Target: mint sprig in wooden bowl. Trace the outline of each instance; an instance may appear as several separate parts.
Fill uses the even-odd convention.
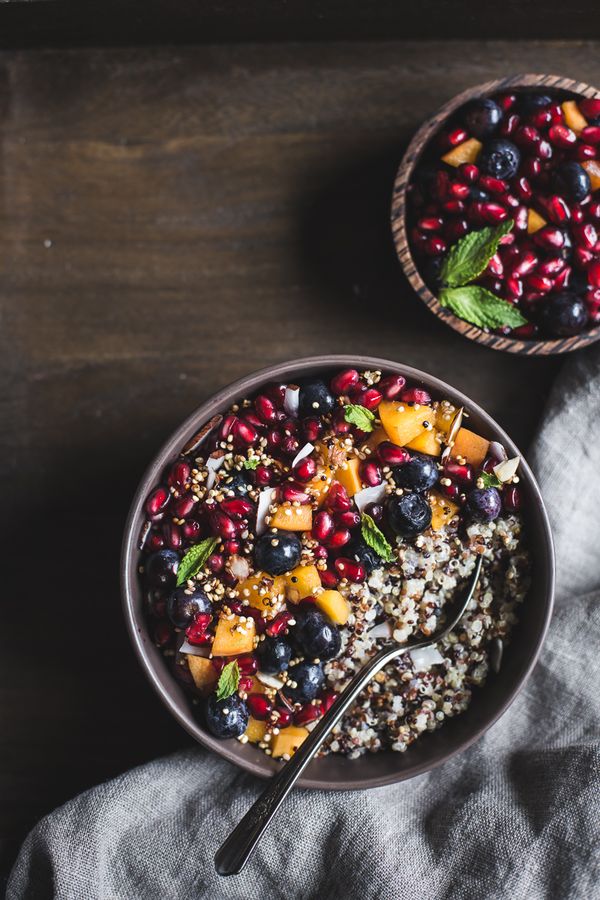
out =
[[[499,333],[504,325],[507,331],[523,326],[529,313],[495,295],[493,284],[487,289],[492,278],[480,278],[493,254],[489,254],[491,243],[499,233],[494,234],[498,221],[491,228],[478,226],[459,238],[448,241],[449,247],[444,253],[444,262],[435,283],[420,270],[420,264],[413,255],[408,235],[407,212],[407,188],[412,182],[415,171],[430,154],[439,135],[454,127],[459,109],[469,102],[503,94],[545,94],[556,95],[575,106],[585,100],[589,103],[600,98],[600,91],[586,84],[557,76],[526,74],[500,79],[473,87],[456,96],[446,104],[420,128],[409,145],[397,173],[394,188],[391,214],[393,238],[403,270],[415,292],[436,316],[465,337],[491,348],[524,355],[548,355],[572,351],[600,339],[600,325],[588,324],[586,329],[572,336],[546,339]],[[523,333],[531,330],[533,326],[525,325],[522,329]],[[512,228],[511,220],[499,224]],[[435,158],[439,157],[444,151],[436,150]],[[486,283],[474,283],[476,279]]]

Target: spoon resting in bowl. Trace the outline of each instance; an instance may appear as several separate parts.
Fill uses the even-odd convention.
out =
[[[266,788],[215,854],[215,865],[219,875],[238,874],[243,868],[281,804],[312,759],[341,718],[374,675],[395,658],[409,651],[427,648],[444,639],[459,623],[474,595],[481,572],[483,557],[479,556],[473,571],[465,597],[459,602],[455,613],[443,628],[426,638],[415,638],[402,645],[388,641],[352,679],[284,767],[275,775]]]

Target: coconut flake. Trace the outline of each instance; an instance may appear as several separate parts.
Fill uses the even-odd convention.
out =
[[[208,658],[210,655],[211,649],[211,645],[196,645],[190,644],[185,638],[179,648],[179,652],[182,654]]]
[[[354,494],[354,499],[356,506],[360,513],[364,512],[365,507],[373,503],[379,503],[384,499],[386,492],[386,485],[384,481],[382,484],[376,486],[365,488]]]
[[[311,443],[306,443],[299,451],[293,460],[291,464],[291,468],[293,468],[304,458],[308,456],[312,453],[314,449],[314,445]]]
[[[235,578],[240,582],[249,577],[250,573],[250,566],[247,558],[235,553],[229,559],[226,566],[226,570]]]
[[[414,667],[416,671],[427,671],[433,665],[445,662],[443,657],[435,646],[427,646],[429,647],[418,648],[408,651]]]
[[[216,474],[223,464],[225,460],[225,451],[218,451],[210,455],[206,462],[206,467],[208,472],[205,484],[207,490],[210,490],[214,485],[216,481]]]
[[[520,457],[517,456],[511,459],[505,460],[494,467],[493,471],[501,482],[509,482],[516,474],[520,461]]]
[[[368,631],[366,636],[373,639],[386,638],[391,638],[393,629],[393,625],[391,621],[387,620],[378,624]]]
[[[285,412],[292,417],[297,417],[299,410],[299,396],[300,388],[295,385],[287,385],[285,391],[284,401],[283,403]]]
[[[274,502],[276,495],[276,488],[265,488],[260,493],[258,499],[257,506],[256,525],[255,530],[257,535],[263,534],[267,527],[266,519],[269,512],[269,508]]]
[[[284,682],[277,678],[272,675],[266,674],[259,671],[256,674],[257,679],[262,683],[268,687],[272,688],[276,690],[281,690],[284,686]]]
[[[507,453],[504,447],[500,442],[496,441],[491,441],[489,447],[489,451],[492,457],[500,463],[507,460]]]

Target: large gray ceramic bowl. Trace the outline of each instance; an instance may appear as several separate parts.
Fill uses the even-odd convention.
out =
[[[399,363],[371,357],[332,355],[296,360],[272,366],[231,384],[201,406],[174,432],[148,467],[135,495],[125,529],[121,568],[122,591],[126,620],[136,653],[152,685],[173,715],[196,740],[237,765],[261,777],[269,777],[281,764],[264,755],[257,747],[234,740],[220,741],[207,732],[194,717],[188,697],[169,671],[161,654],[153,642],[144,616],[142,591],[138,579],[138,540],[144,521],[144,500],[168,463],[176,458],[181,448],[211,417],[226,410],[235,400],[255,394],[263,384],[277,380],[293,383],[306,376],[319,375],[327,377],[335,371],[348,366],[402,373],[411,382],[424,387],[436,397],[444,397],[469,410],[471,427],[488,438],[503,442],[510,456],[520,453],[513,442],[485,412],[460,392],[430,375]],[[299,784],[304,787],[326,789],[361,789],[393,783],[426,772],[472,744],[504,713],[522,687],[537,660],[551,616],[554,584],[554,554],[548,519],[538,487],[527,464],[523,462],[520,471],[533,564],[532,588],[520,611],[520,620],[514,630],[499,675],[491,675],[484,688],[475,691],[471,705],[464,714],[447,720],[439,731],[423,736],[404,753],[389,751],[366,755],[356,760],[333,756],[313,761]]]

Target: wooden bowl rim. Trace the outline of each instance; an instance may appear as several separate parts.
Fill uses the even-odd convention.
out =
[[[492,334],[464,321],[442,307],[421,276],[413,257],[408,239],[406,220],[406,190],[415,168],[430,140],[443,124],[446,119],[469,100],[512,88],[546,87],[570,92],[587,98],[600,98],[600,90],[582,82],[554,75],[523,74],[493,80],[473,86],[456,95],[438,109],[418,130],[412,139],[398,168],[394,184],[391,212],[392,233],[397,254],[405,274],[416,293],[434,314],[463,336],[496,350],[529,355],[547,355],[569,352],[589,345],[600,339],[600,325],[578,335],[562,339],[532,341]]]

